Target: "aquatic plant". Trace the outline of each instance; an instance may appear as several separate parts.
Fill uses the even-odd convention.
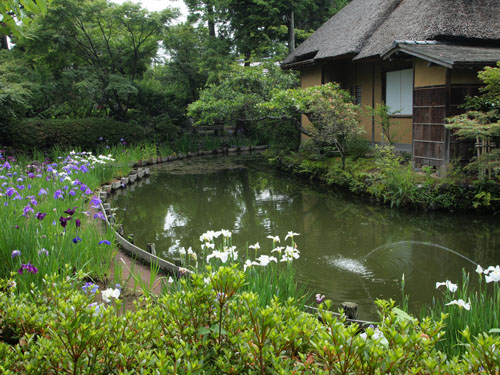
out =
[[[476,269],[477,277],[473,274],[474,283],[472,283],[470,275],[464,269],[461,285],[454,284],[448,280],[444,282],[436,282],[436,288],[446,287],[443,292],[442,298],[434,299],[431,304],[424,305],[420,313],[422,317],[429,316],[433,319],[440,319],[442,314],[446,314],[446,333],[437,346],[441,350],[451,354],[458,354],[467,351],[467,336],[463,333],[469,331],[469,335],[476,336],[484,332],[496,332],[495,329],[499,328],[500,316],[500,266],[490,266],[484,269],[479,264]]]
[[[216,270],[221,267],[231,266],[235,265],[247,275],[247,283],[243,286],[243,290],[256,293],[262,306],[269,304],[274,297],[283,302],[292,297],[296,304],[302,308],[305,302],[310,299],[311,293],[304,287],[299,287],[295,280],[295,271],[293,265],[293,261],[301,256],[294,239],[300,234],[292,232],[287,233],[285,240],[290,240],[290,245],[285,247],[275,247],[280,241],[279,236],[268,236],[273,245],[270,254],[264,254],[259,243],[248,246],[243,256],[232,243],[232,231],[223,229],[218,231],[209,230],[200,236],[201,247],[199,256],[193,249],[179,248],[179,254],[183,262],[184,266],[198,273],[206,273],[207,269]],[[278,256],[270,255],[274,253]],[[202,259],[199,263],[198,258]]]

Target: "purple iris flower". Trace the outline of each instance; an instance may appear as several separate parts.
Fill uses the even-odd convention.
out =
[[[25,180],[21,177],[20,177],[15,180],[18,182],[22,182]]]
[[[316,303],[319,304],[323,302],[325,298],[325,295],[322,295],[318,293],[315,297],[316,297]]]
[[[100,136],[98,140],[101,141],[104,139],[102,136],[101,137]]]
[[[9,198],[10,197],[15,193],[17,193],[17,192],[14,188],[10,187],[6,190],[6,193]]]
[[[64,199],[64,196],[62,190],[58,189],[54,194],[54,199]]]
[[[111,242],[107,240],[102,240],[98,243],[99,245],[103,244],[107,245],[111,245]]]
[[[80,168],[80,169],[83,173],[87,173],[88,171],[88,169],[86,165],[82,165]]]
[[[97,291],[99,287],[99,286],[90,282],[86,282],[84,286],[82,288],[83,291],[87,293],[95,294]]]
[[[11,166],[7,160],[3,165],[3,168],[10,169],[11,167]]]
[[[44,219],[47,214],[45,213],[37,212],[36,217],[37,219],[41,221],[42,220]]]
[[[72,241],[74,242],[73,243],[77,244],[77,243],[82,241],[82,239],[78,236],[74,237]]]
[[[83,192],[87,189],[87,186],[85,184],[81,184],[80,190]]]
[[[38,273],[38,269],[35,266],[28,262],[27,264],[22,264],[20,269],[16,272],[18,272],[18,274],[23,274],[24,270],[25,270],[30,273],[34,274]]]
[[[59,219],[60,223],[63,228],[65,228],[67,224],[67,220],[68,221],[72,219],[72,217],[65,217],[61,216]]]
[[[28,184],[27,187],[28,190],[31,190],[32,186],[31,184]]]
[[[16,196],[12,199],[15,200],[22,200],[23,198],[21,195],[17,194],[17,193],[16,191]]]
[[[68,195],[75,196],[76,194],[74,190],[70,190],[68,193],[70,194]]]
[[[22,216],[27,216],[29,212],[34,212],[34,210],[29,204],[23,208],[23,212]]]
[[[20,190],[24,190],[24,187],[26,186],[22,185],[16,185],[16,187]]]
[[[93,193],[91,189],[87,187],[87,188],[84,193],[87,195],[93,194]]]
[[[105,220],[103,213],[100,211],[99,211],[95,214],[94,215],[94,219],[99,218],[103,220]]]
[[[72,216],[75,212],[75,209],[78,207],[73,207],[72,209],[68,209],[63,212],[65,213]]]
[[[37,206],[38,204],[38,202],[33,198],[31,198],[30,202],[33,206]]]
[[[21,251],[19,250],[13,250],[11,254],[11,258],[14,258],[18,256],[21,256]]]
[[[95,196],[94,195],[90,202],[91,203],[93,208],[98,209],[101,207],[99,206],[102,202],[103,201],[99,198]]]
[[[81,225],[81,221],[80,219],[76,219],[75,222],[76,227],[79,228]]]
[[[34,178],[35,175],[33,174],[35,173],[29,172],[28,175],[29,178]]]

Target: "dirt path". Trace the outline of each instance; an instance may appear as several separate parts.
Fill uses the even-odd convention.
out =
[[[142,284],[149,286],[152,283],[152,293],[159,295],[161,292],[161,281],[169,277],[162,274],[155,275],[155,280],[151,283],[151,270],[149,266],[137,261],[132,258],[121,249],[117,249],[117,252],[112,261],[110,276],[113,280],[116,272],[115,268],[118,267],[121,274],[121,279],[127,284],[125,286],[128,293],[136,296],[142,294]]]

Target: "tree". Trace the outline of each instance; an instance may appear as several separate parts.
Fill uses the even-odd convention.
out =
[[[358,119],[358,106],[353,104],[350,95],[336,84],[329,84],[302,89],[297,87],[297,77],[291,73],[283,71],[271,63],[248,67],[234,66],[232,70],[219,85],[213,85],[202,91],[199,100],[188,106],[188,115],[193,117],[198,125],[213,125],[222,124],[235,126],[235,132],[249,133],[251,128],[263,122],[289,122],[294,124],[296,130],[311,137],[314,143],[326,153],[335,153],[341,156],[344,168],[347,148],[350,141],[363,131]],[[306,115],[312,123],[312,127],[307,128],[302,126],[301,115]]]
[[[284,90],[295,86],[299,83],[294,73],[281,70],[278,66],[272,63],[267,63],[245,68],[239,65],[233,65],[231,71],[226,74],[218,85],[212,84],[201,92],[200,99],[188,106],[188,115],[194,118],[197,125],[226,125],[235,126],[237,133],[250,133],[251,129],[255,122],[264,119],[259,105],[271,100],[274,90]]]
[[[270,0],[266,1],[256,0],[245,1],[237,0],[186,0],[192,21],[201,20],[207,23],[210,36],[220,39],[231,39],[238,52],[243,56],[248,67],[252,58],[258,59],[276,55],[281,56],[286,53],[285,43],[287,43],[289,53],[294,49],[296,42],[296,34],[299,34],[299,41],[303,40],[313,31],[344,6],[349,0]]]
[[[22,26],[30,23],[34,15],[45,15],[52,0],[2,0],[0,3],[0,14],[2,17],[0,20],[0,34],[8,35],[11,33],[22,34]]]
[[[28,68],[21,62],[16,59],[7,51],[0,51],[0,124],[5,124],[7,121],[24,116],[30,108],[30,101],[33,95],[33,90],[36,90],[36,85],[28,79],[29,73]]]
[[[177,13],[168,9],[162,12],[148,12],[135,3],[125,3],[119,6],[103,0],[55,0],[46,16],[32,23],[29,30],[33,38],[20,38],[17,43],[19,49],[24,51],[29,58],[38,65],[43,64],[47,71],[47,78],[59,82],[63,78],[70,79],[64,87],[70,92],[69,97],[82,97],[87,108],[84,112],[91,114],[99,111],[123,121],[127,119],[127,113],[138,91],[134,81],[140,78],[149,67],[157,53],[158,45],[169,22]],[[72,109],[69,113],[72,117],[81,115],[81,110]],[[66,106],[65,100],[60,105]]]
[[[476,156],[470,164],[469,169],[476,170],[480,176],[491,178],[493,173],[495,175],[500,175],[500,150],[497,145],[500,140],[500,62],[498,62],[496,67],[487,67],[478,74],[479,79],[483,82],[485,86],[481,88],[482,95],[476,97],[470,98],[466,101],[466,107],[468,111],[462,114],[448,118],[446,128],[454,131],[454,135],[461,139],[471,139],[475,140],[476,148]]]

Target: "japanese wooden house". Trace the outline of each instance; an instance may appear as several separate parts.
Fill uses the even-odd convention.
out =
[[[390,116],[392,136],[397,140],[396,148],[410,152],[416,165],[444,166],[452,158],[464,157],[472,151],[470,145],[457,141],[443,125],[446,117],[458,114],[466,96],[476,94],[480,85],[476,72],[488,65],[494,65],[500,58],[500,0],[354,0],[324,24],[283,61],[282,68],[300,70],[302,88],[334,81],[340,83],[341,87],[350,91],[355,101],[363,107],[385,102],[395,114]],[[366,112],[362,117],[362,123],[366,131],[365,136],[374,143],[382,142],[382,133],[375,118]],[[302,118],[303,123],[307,127],[308,118]]]

